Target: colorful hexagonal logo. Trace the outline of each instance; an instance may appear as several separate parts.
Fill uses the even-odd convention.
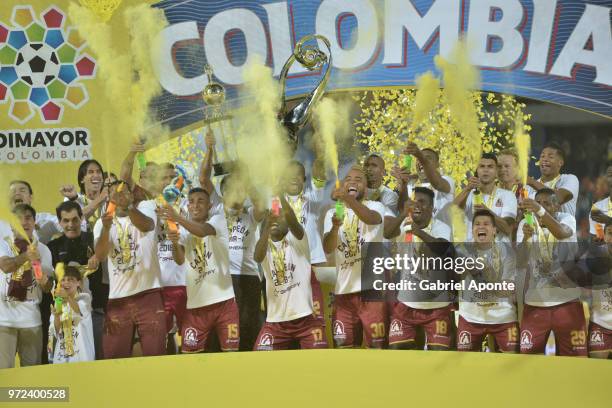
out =
[[[56,123],[60,121],[65,108],[80,109],[89,99],[86,87],[82,82],[95,77],[97,65],[95,59],[84,52],[85,45],[74,28],[65,26],[66,14],[56,6],[49,7],[37,17],[32,6],[16,6],[13,10],[10,25],[0,21],[0,104],[10,102],[9,117],[23,125],[37,114],[44,123]]]

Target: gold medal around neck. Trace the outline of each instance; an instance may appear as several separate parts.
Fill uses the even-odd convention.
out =
[[[113,221],[117,229],[118,242],[121,254],[122,262],[127,265],[130,261],[132,256],[131,250],[129,228],[129,224],[124,228],[120,225],[122,224],[115,219]]]
[[[271,251],[273,264],[276,274],[276,286],[286,283],[286,275],[285,252],[287,245],[286,239],[283,239],[280,244],[280,248],[277,247],[271,239],[269,242],[269,246]]]
[[[344,217],[343,224],[343,228],[344,234],[347,244],[350,254],[358,254],[358,243],[359,239],[358,226],[359,221],[357,216],[353,213],[350,217],[348,215]]]

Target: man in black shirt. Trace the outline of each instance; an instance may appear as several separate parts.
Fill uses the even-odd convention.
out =
[[[63,236],[49,242],[48,246],[52,254],[53,267],[62,262],[66,265],[74,263],[82,266],[81,270],[96,271],[88,275],[88,285],[84,282],[85,291],[89,287],[92,297],[92,316],[96,359],[102,359],[102,340],[104,313],[108,299],[109,287],[103,280],[103,273],[101,265],[94,255],[93,238],[92,232],[83,232],[81,228],[82,210],[77,202],[67,201],[59,205],[56,210],[57,216],[63,231]],[[49,325],[49,305],[46,309],[42,308],[41,313],[46,313],[46,321],[43,314],[43,324]],[[46,346],[47,329],[43,333],[45,337],[44,341]]]

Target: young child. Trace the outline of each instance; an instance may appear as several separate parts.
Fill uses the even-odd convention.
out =
[[[266,279],[267,313],[266,322],[260,331],[255,347],[255,351],[267,351],[288,349],[292,341],[299,341],[301,349],[310,349],[327,348],[324,321],[315,317],[312,297],[310,251],[305,231],[284,195],[280,195],[282,209],[278,216],[270,215],[265,219],[260,236],[255,249],[255,260],[261,264]]]
[[[52,359],[53,364],[95,360],[95,351],[93,335],[93,326],[91,312],[91,296],[85,292],[81,292],[82,278],[79,270],[73,266],[66,266],[63,277],[55,289],[55,305],[51,306],[52,313],[50,324],[50,336],[49,347],[53,350]],[[52,338],[56,339],[54,348]]]

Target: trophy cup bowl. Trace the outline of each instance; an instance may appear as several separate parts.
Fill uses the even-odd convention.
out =
[[[225,100],[225,90],[220,84],[216,83],[209,83],[204,89],[202,97],[207,106],[217,107],[223,104]]]
[[[309,35],[300,39],[296,45],[293,53],[284,65],[280,75],[280,81],[282,97],[282,106],[279,115],[281,123],[288,131],[288,137],[294,148],[296,148],[298,143],[298,133],[308,122],[312,114],[313,108],[323,95],[331,73],[332,61],[331,46],[329,40],[325,37],[321,35]],[[296,61],[310,71],[321,69],[326,66],[322,78],[314,89],[307,96],[291,109],[287,109],[287,99],[285,94],[286,86],[286,81],[289,70]],[[304,45],[311,40],[319,40],[327,47],[327,54],[313,46]]]

